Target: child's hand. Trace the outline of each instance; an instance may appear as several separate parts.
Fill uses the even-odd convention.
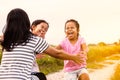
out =
[[[36,59],[39,59],[44,57],[46,55],[42,54],[36,54]]]
[[[75,58],[74,59],[75,62],[80,65],[84,62],[83,57],[82,55],[81,57],[81,53],[74,54]]]
[[[87,52],[85,51],[80,51],[81,55],[82,53],[86,59],[88,59],[87,56]]]

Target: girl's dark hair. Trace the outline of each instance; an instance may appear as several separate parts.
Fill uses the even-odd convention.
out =
[[[46,23],[48,26],[49,29],[49,25],[47,21],[43,20],[35,20],[34,22],[33,20],[32,27],[34,25],[35,26],[39,25],[37,24]],[[32,31],[32,28],[31,29]]]
[[[28,41],[31,34],[30,29],[30,22],[29,18],[27,14],[24,10],[17,8],[12,10],[8,13],[7,18],[5,28],[3,35],[4,35],[4,39],[2,43],[3,49],[6,49],[8,51],[12,50],[15,46],[20,44],[25,43]]]
[[[78,22],[79,21],[77,21],[73,19],[68,19],[70,20],[67,20],[65,24],[65,28],[66,28],[66,24],[69,22],[74,22],[76,26],[78,32],[80,27],[80,26]],[[79,33],[78,34],[79,36]]]

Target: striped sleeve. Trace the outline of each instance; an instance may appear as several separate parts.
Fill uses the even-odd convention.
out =
[[[45,42],[47,41],[41,38],[38,38],[38,40],[35,47],[35,52],[40,53],[41,53],[48,48],[49,45],[47,44],[49,43]]]

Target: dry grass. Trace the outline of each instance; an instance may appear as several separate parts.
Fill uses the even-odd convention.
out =
[[[111,76],[111,80],[120,80],[120,64],[118,64],[112,77]]]

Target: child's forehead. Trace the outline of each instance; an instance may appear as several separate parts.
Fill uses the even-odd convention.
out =
[[[44,22],[40,23],[36,26],[43,27],[48,27],[48,24]]]
[[[66,27],[72,27],[70,26],[74,27],[73,26],[75,27],[77,25],[73,22],[68,22],[67,24],[66,22]]]
[[[77,27],[75,28],[79,29],[79,25],[74,21],[70,21],[66,23],[65,26],[66,27]]]

